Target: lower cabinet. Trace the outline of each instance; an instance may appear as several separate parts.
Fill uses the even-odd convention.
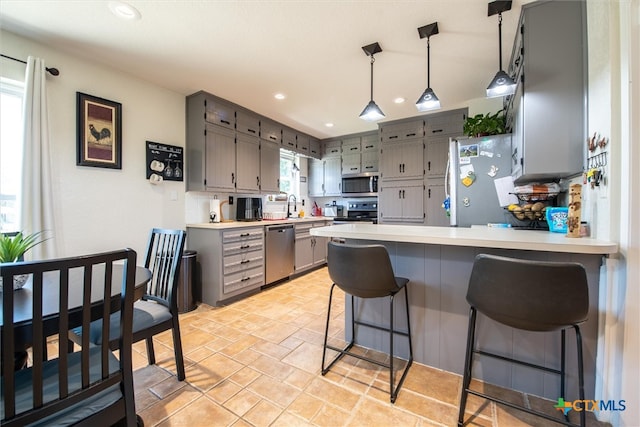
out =
[[[425,218],[424,205],[424,185],[422,180],[404,180],[402,181],[395,181],[383,182],[379,194],[379,220],[383,223],[424,223]]]
[[[325,264],[327,256],[327,238],[312,236],[310,233],[311,228],[325,226],[325,221],[320,221],[316,222],[295,224],[295,273],[297,273]]]
[[[264,226],[235,228],[223,230],[215,230],[199,228],[187,228],[188,249],[197,251],[201,269],[202,301],[209,305],[216,306],[247,293],[258,290],[265,284],[264,245]]]

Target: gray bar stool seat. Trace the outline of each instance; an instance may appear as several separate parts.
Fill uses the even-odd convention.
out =
[[[413,361],[407,289],[408,278],[395,277],[386,247],[379,245],[354,245],[329,242],[327,262],[329,274],[333,282],[331,287],[325,332],[321,372],[323,377],[338,360],[347,355],[390,369],[390,402],[394,403]],[[351,340],[343,349],[327,344],[333,293],[336,286],[351,296]],[[355,324],[388,332],[390,337],[389,356],[391,362],[387,364],[350,351],[355,342]],[[355,297],[363,299],[389,297],[389,326],[382,326],[356,320],[356,315],[354,301]],[[399,335],[407,337],[409,346],[409,357],[397,386],[394,389],[394,335]],[[405,294],[407,332],[394,330],[394,296],[403,289]],[[338,355],[326,366],[325,362],[327,349],[337,351]]]
[[[569,401],[565,395],[565,330],[571,328],[575,329],[578,364],[579,400],[584,401],[584,386],[582,340],[579,325],[587,320],[589,306],[588,283],[584,267],[577,263],[531,261],[481,254],[476,257],[470,279],[466,298],[470,306],[469,324],[458,425],[463,426],[467,397],[471,394],[562,424],[573,426],[565,413],[564,419],[555,418],[543,413],[519,406],[475,390],[470,389],[474,353],[559,375],[560,379],[559,397]],[[515,359],[478,349],[476,345],[476,319],[479,312],[497,322],[520,330],[542,332],[561,331],[561,354],[560,369],[555,369]],[[586,420],[583,409],[580,413],[580,426],[584,427]]]

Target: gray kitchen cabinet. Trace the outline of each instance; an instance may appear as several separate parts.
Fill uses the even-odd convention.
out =
[[[295,274],[309,269],[313,266],[313,250],[312,237],[309,230],[313,227],[311,223],[303,223],[301,224],[295,224]]]
[[[308,188],[309,196],[314,197],[324,197],[324,161],[317,159],[310,159],[308,163]]]
[[[238,133],[259,137],[260,131],[260,120],[259,116],[245,112],[237,111],[236,114],[236,129]]]
[[[331,157],[324,160],[324,196],[341,196],[341,186],[342,182],[341,177],[341,157]]]
[[[442,205],[445,198],[445,187],[443,179],[441,180],[427,180],[425,199],[425,225],[432,226],[449,226],[450,224],[449,218],[446,213]]]
[[[424,205],[424,194],[425,190],[423,180],[412,180],[382,182],[379,193],[379,221],[383,223],[424,223],[425,218]]]
[[[585,98],[587,89],[586,44],[586,2],[562,2],[536,2],[523,5],[508,72],[515,77],[518,84],[516,94],[505,99],[505,107],[507,114],[507,128],[513,133],[512,156],[512,174],[518,183],[561,178],[578,174],[582,171],[587,131]]]
[[[202,270],[201,281],[203,302],[212,306],[217,306],[260,290],[264,283],[264,229],[261,225],[257,227],[245,227],[223,230],[219,230],[187,227],[187,248],[198,252],[199,263]]]
[[[380,151],[380,176],[382,180],[405,179],[415,178],[422,179],[424,175],[424,146],[423,139],[421,136],[419,139],[407,140],[408,141],[387,144],[383,144]]]
[[[361,159],[361,163],[360,172],[378,172],[379,158],[378,151],[367,151],[360,155]]]
[[[300,154],[305,156],[309,156],[310,154],[310,140],[308,136],[302,134],[298,134],[297,136],[296,147],[296,151]]]
[[[235,129],[235,110],[233,106],[217,99],[206,97],[201,94],[204,99],[205,113],[204,117],[206,122],[230,129]]]
[[[343,153],[341,159],[342,159],[341,166],[341,171],[342,175],[356,174],[361,172],[361,155],[358,153]]]
[[[377,153],[378,149],[379,137],[377,130],[376,132],[361,136],[361,149],[362,153],[369,152],[373,151]]]
[[[341,196],[341,157],[330,157],[322,160],[310,159],[308,163],[309,181],[309,196],[313,197],[336,196]]]
[[[288,150],[292,151],[296,151],[297,139],[297,135],[293,130],[284,128],[282,131],[282,147]]]
[[[232,192],[235,191],[236,177],[236,153],[235,134],[233,130],[213,125],[206,125],[205,136],[205,187],[214,191],[220,190]]]
[[[186,98],[186,105],[187,114],[186,131],[187,135],[185,149],[186,162],[185,169],[186,191],[202,191],[220,189],[233,191],[232,173],[235,174],[235,145],[231,151],[231,142],[234,138],[235,120],[235,110],[233,106],[218,99],[204,92],[198,92]],[[222,169],[208,163],[208,159],[213,158],[219,150],[220,154],[219,162],[224,164]],[[232,166],[233,170],[228,166]]]
[[[262,119],[260,122],[260,137],[265,140],[276,143],[282,143],[282,127],[275,122],[268,119]]]
[[[311,228],[325,226],[327,222],[323,221],[299,223],[295,224],[295,272],[298,273],[325,264],[327,256],[327,246],[328,238],[313,236],[310,233]]]
[[[277,194],[280,190],[280,144],[270,142],[262,140],[260,143],[260,189],[262,193],[268,193]]]
[[[321,144],[319,140],[315,138],[310,137],[309,146],[309,153],[310,157],[317,159],[321,158],[322,154],[321,148]]]
[[[417,120],[403,121],[402,122],[389,124],[384,124],[380,125],[380,131],[382,142],[385,143],[397,142],[411,139],[422,138],[424,135],[424,123],[422,119]]]
[[[425,117],[425,137],[428,138],[435,136],[444,135],[459,136],[463,135],[463,127],[468,113],[466,108],[444,112],[431,114]]]
[[[238,133],[236,137],[236,189],[241,192],[258,193],[260,190],[260,141],[258,137]]]
[[[323,148],[323,153],[322,158],[340,156],[341,154],[341,140],[331,140],[327,141],[324,141]]]
[[[448,157],[449,141],[450,136],[446,135],[441,135],[425,138],[425,158],[424,162],[425,170],[425,174],[427,178],[444,176]]]

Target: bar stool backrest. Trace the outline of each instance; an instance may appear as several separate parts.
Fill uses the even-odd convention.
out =
[[[588,285],[584,267],[579,263],[550,262],[523,260],[484,254],[476,256],[468,288],[467,297],[469,304],[488,317],[511,327],[533,331],[553,331],[584,322],[587,318],[589,306]]]
[[[330,277],[334,283],[346,293],[363,298],[373,298],[386,296],[396,293],[400,289],[397,285],[387,250],[383,245],[355,245],[329,242],[327,263]]]

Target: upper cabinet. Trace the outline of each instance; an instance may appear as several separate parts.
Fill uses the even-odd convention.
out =
[[[517,93],[505,99],[505,106],[507,113],[507,125],[513,134],[512,153],[512,173],[517,183],[572,176],[581,172],[583,168],[584,144],[587,132],[586,121],[586,91],[587,87],[586,48],[586,17],[585,2],[579,1],[532,2],[522,6],[519,25],[508,70],[518,83]]]
[[[297,142],[297,136],[295,132],[293,130],[285,128],[282,132],[282,147],[286,149],[291,151],[295,151]]]
[[[282,126],[273,121],[266,119],[262,119],[260,122],[260,137],[263,139],[271,142],[280,143],[282,142]]]
[[[260,135],[260,120],[259,116],[249,113],[242,112],[238,111],[236,114],[236,129],[238,133],[240,133],[257,137]]]
[[[384,124],[380,126],[381,139],[383,143],[392,142],[397,142],[410,139],[422,138],[424,135],[424,123],[422,119],[417,120],[405,121],[400,123],[390,124]]]
[[[235,109],[231,105],[218,100],[208,99],[203,100],[205,107],[205,121],[209,123],[225,127],[233,130],[235,126]]]

